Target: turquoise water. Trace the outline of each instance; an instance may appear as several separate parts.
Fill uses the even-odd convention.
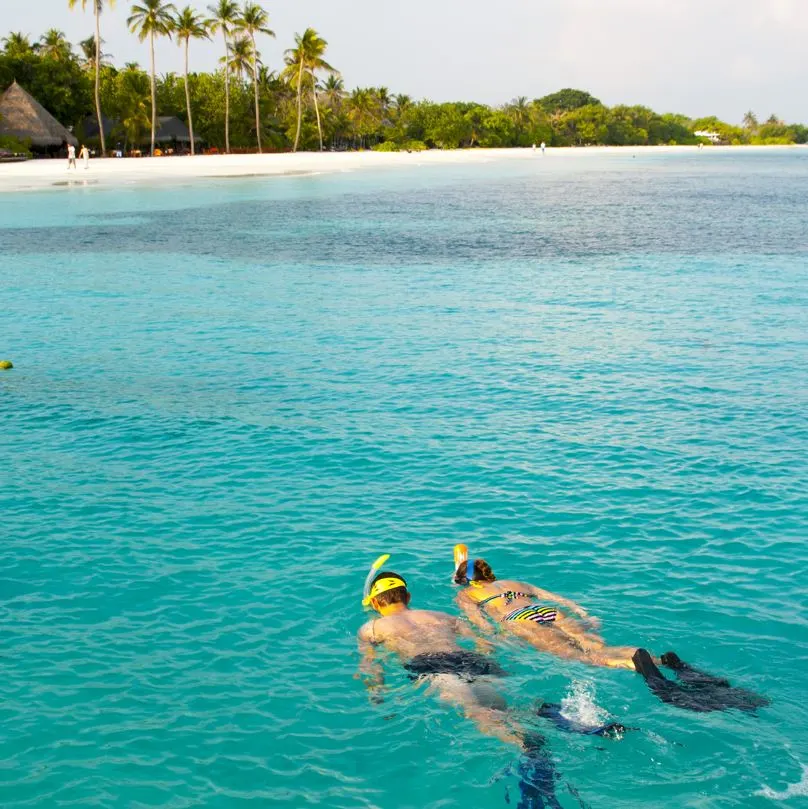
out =
[[[17,367],[0,375],[0,804],[4,807],[504,807],[512,776],[496,781],[515,753],[418,689],[391,663],[385,704],[372,707],[357,679],[355,634],[364,617],[358,600],[367,565],[382,551],[410,581],[415,605],[453,611],[451,545],[464,540],[502,575],[518,576],[575,599],[601,618],[608,641],[668,650],[772,698],[759,715],[685,713],[658,702],[637,675],[555,660],[518,646],[501,647],[508,698],[527,715],[536,700],[561,701],[571,713],[613,717],[641,729],[616,742],[568,735],[541,724],[560,775],[558,794],[563,806],[578,806],[566,783],[591,807],[748,807],[803,804],[808,788],[806,521],[808,514],[808,153],[645,155],[617,154],[304,177],[216,181],[178,186],[81,187],[0,196],[0,353]]]

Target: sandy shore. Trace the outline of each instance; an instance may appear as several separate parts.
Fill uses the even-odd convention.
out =
[[[368,168],[484,163],[490,161],[531,159],[541,155],[531,149],[474,149],[448,151],[434,150],[418,153],[397,153],[367,152],[225,155],[147,158],[99,159],[91,160],[87,171],[78,160],[78,169],[67,171],[66,160],[33,160],[21,163],[0,164],[0,192],[64,187],[77,183],[112,185],[213,178],[283,175],[306,173],[351,171]],[[655,153],[696,151],[696,147],[676,146],[650,147],[595,147],[548,149],[546,157],[569,159],[611,154],[625,156],[630,153],[651,152]],[[803,147],[707,147],[703,153],[780,148],[807,148]]]

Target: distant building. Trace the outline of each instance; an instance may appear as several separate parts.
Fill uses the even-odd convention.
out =
[[[185,149],[190,147],[190,131],[184,122],[176,116],[158,116],[155,138],[155,144],[162,148]],[[123,136],[123,131],[118,120],[104,117],[103,122],[105,135],[109,138],[112,133],[120,140]],[[88,138],[98,138],[99,134],[97,119],[93,116],[88,116],[83,123],[83,130]],[[129,144],[129,146],[148,146],[150,142],[150,128],[145,128],[140,134],[135,144]],[[195,144],[199,145],[202,139],[195,134],[194,139]]]
[[[68,144],[78,145],[77,139],[62,125],[37,101],[19,85],[14,81],[0,97],[0,134],[30,142],[32,151],[52,154],[61,150]]]
[[[693,132],[695,136],[704,138],[708,139],[712,143],[716,145],[722,143],[722,138],[720,134],[716,132],[712,131],[702,130]]]

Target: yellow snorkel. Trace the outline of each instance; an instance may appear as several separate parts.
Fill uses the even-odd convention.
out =
[[[369,607],[371,598],[370,593],[372,580],[381,568],[391,556],[388,554],[383,554],[376,559],[370,568],[365,581],[363,591],[362,605],[365,607]]]
[[[454,583],[459,584],[458,578],[458,572],[460,567],[463,563],[467,563],[467,573],[468,575],[468,549],[465,544],[459,543],[454,546],[454,552],[453,550],[455,568],[454,570],[453,579]],[[470,577],[467,575],[467,580],[470,581]]]

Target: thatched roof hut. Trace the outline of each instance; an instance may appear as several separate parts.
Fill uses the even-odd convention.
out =
[[[190,132],[187,126],[177,116],[159,116],[157,129],[155,137],[156,143],[167,143],[172,142],[190,144]],[[193,141],[198,142],[202,139],[198,136],[195,136]]]
[[[0,135],[10,136],[23,140],[29,140],[34,148],[42,150],[54,147],[60,147],[67,142],[78,146],[78,140],[63,126],[38,102],[18,84],[14,81],[0,97]]]

